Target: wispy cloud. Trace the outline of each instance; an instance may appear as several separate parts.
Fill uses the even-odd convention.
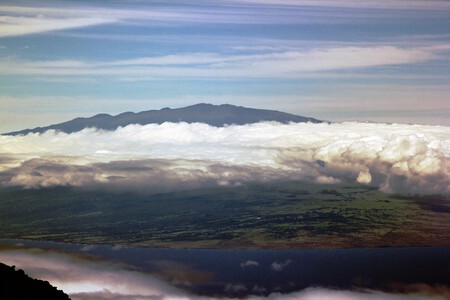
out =
[[[228,56],[206,53],[191,54],[185,55],[175,55],[151,58],[141,58],[110,63],[107,65],[114,66],[121,65],[125,66],[136,65],[142,66],[149,65],[209,65],[213,68],[219,69],[222,68],[230,69],[234,66],[241,69],[248,68],[246,69],[254,68],[256,72],[266,68],[271,73],[284,72],[296,72],[328,70],[370,67],[384,65],[390,65],[416,63],[429,60],[435,58],[434,51],[441,50],[449,50],[450,46],[442,46],[429,49],[425,48],[414,48],[406,49],[390,46],[380,46],[378,47],[348,47],[322,48],[303,51],[298,51],[278,52],[266,54],[260,54]]]
[[[143,9],[137,10],[127,8],[110,6],[86,7],[73,5],[60,8],[49,6],[38,7],[32,6],[14,6],[0,5],[0,26],[0,38],[5,37],[41,33],[52,31],[78,28],[109,23],[121,23],[131,25],[152,25],[162,26],[187,23],[223,23],[227,24],[264,23],[298,23],[297,19],[288,10],[286,16],[280,16],[269,10],[261,10],[257,13],[252,9],[247,9],[206,5],[174,6],[165,6],[155,3],[151,3]]]
[[[0,5],[0,11],[3,15],[0,18],[0,37],[14,36],[32,34],[58,30],[77,28],[115,22],[113,18],[104,17],[93,14],[89,15],[82,12],[74,13],[68,10],[48,8],[26,7],[4,6]]]
[[[78,6],[73,4],[62,6],[42,5],[41,7],[31,6],[22,6],[0,5],[0,13],[4,14],[0,18],[0,38],[3,37],[23,35],[78,28],[111,23],[120,23],[138,21],[145,23],[168,20],[174,21],[183,16],[184,14],[178,12],[174,9],[170,10],[157,8],[153,9],[136,10],[130,9],[116,8],[105,6]],[[184,19],[188,18],[185,15]]]
[[[23,35],[112,23],[135,24],[160,26],[189,23],[194,24],[208,23],[215,24],[279,24],[332,23],[365,22],[370,19],[379,19],[387,16],[391,18],[403,11],[409,12],[405,16],[412,16],[421,17],[420,10],[434,11],[439,14],[444,10],[450,8],[448,1],[382,1],[356,1],[352,0],[338,1],[283,0],[279,1],[269,0],[225,0],[221,1],[187,1],[181,5],[169,4],[163,5],[158,2],[149,2],[140,9],[133,9],[132,5],[126,7],[117,3],[110,3],[106,5],[89,7],[72,3],[64,6],[57,6],[53,3],[47,2],[40,6],[24,6],[0,5],[0,12],[4,15],[0,16],[0,37]],[[393,14],[392,9],[397,10]]]
[[[351,8],[363,8],[394,9],[392,8],[401,9],[437,9],[450,8],[450,2],[443,0],[413,0],[409,1],[397,0],[387,1],[365,0],[345,0],[341,1],[325,0],[221,0],[222,2],[239,3],[266,5],[277,5],[300,6],[332,7]]]
[[[69,29],[97,25],[112,22],[111,20],[102,18],[84,18],[62,19],[39,18],[15,17],[10,17],[4,16],[0,18],[0,37],[14,36],[45,32],[57,30]]]
[[[438,59],[440,53],[448,51],[450,47],[446,45],[439,45],[432,47],[423,47],[403,48],[392,46],[354,47],[330,47],[305,50],[266,53],[262,54],[236,55],[227,55],[216,53],[191,53],[175,54],[163,56],[145,57],[107,62],[68,60],[38,61],[30,61],[11,59],[0,60],[0,74],[5,75],[106,75],[125,77],[135,76],[140,78],[183,77],[194,78],[198,77],[213,78],[230,77],[237,78],[242,77],[249,78],[283,78],[302,77],[305,73],[321,71],[358,69],[382,66],[414,64]]]

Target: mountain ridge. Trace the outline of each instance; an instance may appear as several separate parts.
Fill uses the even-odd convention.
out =
[[[27,129],[6,133],[3,135],[24,135],[30,133],[42,133],[51,129],[67,133],[73,133],[88,128],[94,128],[106,130],[112,130],[132,124],[138,124],[143,125],[155,123],[160,124],[168,122],[206,123],[212,126],[221,127],[232,124],[241,125],[255,123],[265,121],[276,121],[281,123],[298,122],[322,123],[323,121],[314,118],[301,116],[273,110],[250,108],[228,104],[215,105],[203,103],[193,105],[174,109],[167,107],[157,110],[152,110],[137,112],[125,112],[114,116],[108,114],[102,113],[86,118],[79,117],[68,121],[43,127],[38,127],[31,129]]]
[[[0,262],[0,299],[17,300],[30,300],[35,299],[58,300],[70,300],[69,296],[62,291],[51,285],[49,282],[29,277],[22,269],[15,270],[15,266],[9,266]]]

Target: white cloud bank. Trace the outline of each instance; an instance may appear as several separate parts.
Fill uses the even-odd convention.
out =
[[[43,134],[29,134],[25,136],[0,136],[0,182],[4,185],[21,185],[29,188],[62,185],[85,186],[100,186],[149,191],[179,189],[209,185],[235,185],[254,181],[265,182],[273,180],[301,180],[320,183],[355,182],[378,187],[386,192],[429,193],[450,193],[450,127],[395,124],[357,123],[323,124],[295,123],[290,124],[270,123],[261,123],[239,126],[234,125],[220,128],[198,123],[163,123],[165,124],[132,125],[112,131],[88,129],[71,134],[49,131]]]

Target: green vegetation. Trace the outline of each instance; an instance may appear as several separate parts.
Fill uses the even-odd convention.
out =
[[[35,190],[25,190],[17,188],[5,188],[0,190],[0,237],[47,240],[82,243],[98,243],[119,244],[132,246],[214,248],[328,248],[450,245],[450,200],[440,196],[417,197],[385,194],[373,188],[356,185],[321,185],[298,182],[280,182],[267,184],[252,184],[236,187],[224,187],[155,194],[119,193],[92,191],[63,187]]]

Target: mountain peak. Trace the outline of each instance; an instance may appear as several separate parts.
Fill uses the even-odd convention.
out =
[[[240,125],[255,123],[265,121],[274,121],[282,123],[297,122],[306,122],[319,123],[323,121],[312,118],[295,115],[273,110],[258,109],[226,104],[217,105],[205,103],[199,103],[189,106],[175,109],[167,107],[157,110],[142,111],[137,113],[127,112],[114,116],[107,114],[98,114],[89,118],[78,118],[65,122],[44,127],[40,127],[7,133],[7,135],[18,135],[32,133],[41,133],[51,129],[68,133],[73,133],[88,128],[96,128],[106,130],[112,130],[132,124],[137,124],[144,125],[153,123],[160,124],[168,122],[206,123],[212,126],[220,127],[233,124]]]

